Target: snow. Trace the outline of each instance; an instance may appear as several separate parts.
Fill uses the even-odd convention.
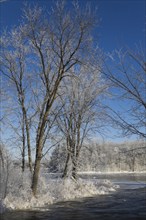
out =
[[[31,175],[27,172],[23,174],[13,171],[13,175],[10,176],[9,181],[7,188],[7,196],[3,199],[1,199],[0,208],[0,212],[7,210],[34,209],[44,207],[48,205],[59,201],[72,200],[77,198],[88,197],[103,194],[107,194],[111,191],[115,191],[118,186],[111,183],[110,181],[106,180],[98,181],[100,180],[79,179],[77,182],[71,179],[67,179],[55,178],[57,179],[50,178],[46,175],[44,176],[40,176],[40,180],[38,186],[38,191],[37,198],[34,197],[31,191]]]
[[[77,173],[81,174],[85,174],[92,175],[96,174],[94,175],[100,174],[104,175],[102,174],[113,174],[111,175],[116,174],[145,174],[146,172],[146,171],[133,171],[135,172],[131,171],[114,171],[116,172],[110,171],[106,172],[92,171],[84,171],[80,172]]]

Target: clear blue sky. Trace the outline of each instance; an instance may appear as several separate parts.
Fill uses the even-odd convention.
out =
[[[86,4],[86,2],[90,2],[92,8],[98,7],[98,13],[101,20],[100,26],[97,30],[96,34],[99,41],[99,46],[103,48],[106,51],[110,51],[116,48],[120,48],[124,46],[133,47],[135,44],[140,43],[144,44],[144,38],[146,37],[145,32],[146,6],[146,0],[79,0],[80,5]],[[6,27],[9,29],[10,27],[19,23],[21,16],[22,12],[21,10],[23,6],[24,2],[29,2],[33,3],[34,2],[39,4],[49,9],[51,5],[55,0],[25,0],[27,1],[19,0],[0,0],[0,22],[1,30]],[[71,0],[67,0],[68,2]]]
[[[98,16],[100,17],[101,21],[100,25],[95,32],[95,36],[97,36],[97,40],[99,40],[99,46],[104,49],[104,51],[108,52],[113,50],[116,48],[127,47],[134,48],[136,44],[142,43],[142,45],[145,45],[146,32],[145,28],[146,10],[146,0],[78,0],[80,5],[86,4],[86,2],[90,2],[92,8],[98,7]],[[6,28],[9,30],[12,26],[19,24],[21,18],[23,5],[25,1],[26,2],[37,3],[42,6],[49,10],[52,4],[56,0],[25,0],[27,1],[19,0],[0,0],[0,23],[1,31]],[[70,4],[71,0],[67,0]]]

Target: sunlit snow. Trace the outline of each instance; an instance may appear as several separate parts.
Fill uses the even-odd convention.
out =
[[[111,191],[115,191],[118,186],[112,184],[110,181],[106,180],[98,181],[100,180],[86,180],[80,179],[77,181],[70,179],[64,179],[58,178],[54,179],[49,177],[49,175],[41,176],[39,182],[37,198],[35,198],[32,194],[30,186],[31,182],[31,178],[29,173],[27,172],[23,174],[20,172],[13,170],[9,178],[9,182],[7,188],[7,196],[1,202],[1,212],[7,209],[34,209],[42,207],[46,205],[54,203],[60,201],[71,200],[77,198],[88,197],[100,194],[106,194]]]

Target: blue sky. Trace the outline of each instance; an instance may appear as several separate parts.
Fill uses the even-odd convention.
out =
[[[95,34],[97,40],[99,40],[99,46],[103,48],[106,51],[111,51],[116,48],[120,48],[124,46],[129,47],[134,47],[135,44],[142,43],[144,46],[145,30],[145,26],[146,10],[145,12],[146,4],[146,0],[79,0],[79,4],[82,5],[86,3],[86,2],[90,2],[92,8],[98,7],[98,14],[101,20],[100,26],[97,28],[97,32]],[[21,10],[23,6],[24,2],[29,2],[33,3],[34,2],[39,4],[49,9],[51,5],[54,0],[29,0],[25,1],[21,0],[0,0],[0,22],[1,30],[7,27],[7,30],[14,25],[18,24],[20,20],[22,12]],[[70,2],[70,0],[67,1]]]
[[[116,0],[118,1],[112,0],[102,0],[104,1],[100,1],[99,6],[100,4],[99,12],[101,16],[102,20],[101,25],[101,42],[102,48],[103,46],[105,50],[111,50],[115,48],[119,48],[125,46],[133,47],[136,44],[140,42],[144,45],[145,31],[144,33],[145,23],[145,18],[146,14],[145,13],[146,1],[142,0]]]
[[[134,48],[136,44],[140,44],[145,45],[145,39],[146,35],[145,31],[146,7],[146,0],[79,0],[80,5],[86,4],[86,2],[90,2],[92,8],[98,7],[98,15],[101,20],[100,25],[94,33],[94,36],[99,43],[99,47],[103,48],[104,51],[109,52],[115,49],[119,49],[123,47],[127,47]],[[6,28],[9,30],[12,26],[19,24],[21,18],[23,6],[24,2],[37,3],[42,6],[49,10],[52,4],[56,0],[25,0],[27,1],[19,0],[0,0],[0,25],[1,31]],[[67,0],[70,6],[71,0]]]

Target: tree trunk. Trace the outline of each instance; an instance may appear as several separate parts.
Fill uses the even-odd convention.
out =
[[[65,166],[63,173],[62,178],[66,178],[67,176],[68,169],[68,165],[70,160],[70,153],[68,153],[67,156]]]
[[[31,186],[34,197],[35,195],[36,197],[37,191],[38,182],[40,170],[40,164],[42,156],[42,146],[39,144],[38,143],[37,149],[35,163],[33,177],[32,182],[32,186]]]
[[[38,126],[36,142],[36,150],[35,163],[33,175],[32,184],[31,188],[32,188],[33,195],[36,196],[37,192],[38,181],[39,177],[40,169],[40,165],[42,157],[42,151],[44,143],[43,138],[44,138],[45,128],[46,123],[50,108],[53,102],[53,100],[51,104],[49,104],[49,100],[46,107],[46,111],[42,119],[40,117],[40,121]]]
[[[28,162],[30,171],[32,174],[32,163],[31,152],[30,143],[29,141],[28,148]]]
[[[25,146],[26,148],[25,143],[25,129],[24,116],[23,119],[22,124],[23,122],[22,127],[22,172],[26,171],[25,170]]]
[[[132,171],[135,172],[135,158],[132,158]]]
[[[77,154],[73,156],[72,159],[72,166],[73,164],[72,169],[72,178],[76,180],[77,180],[78,176],[77,178],[77,173],[78,159],[78,153],[75,153]]]
[[[72,170],[72,178],[76,180],[77,180],[77,167],[74,163]]]
[[[4,194],[4,198],[6,198],[7,194],[8,187],[9,173],[9,159],[7,158],[6,164],[6,168],[5,172],[6,174],[5,185]]]
[[[29,127],[27,118],[26,111],[24,111],[25,122],[26,128],[26,134],[27,140],[28,154],[28,162],[30,171],[32,174],[32,162],[31,153],[30,138]]]
[[[30,137],[30,132],[28,120],[27,113],[24,103],[24,99],[23,97],[21,101],[20,99],[21,106],[22,104],[23,119],[25,124],[26,134],[27,143],[28,153],[28,163],[31,174],[32,172],[32,163],[31,152]],[[23,95],[23,92],[22,93]]]
[[[22,158],[22,172],[26,171],[25,170],[25,149],[23,145]]]

